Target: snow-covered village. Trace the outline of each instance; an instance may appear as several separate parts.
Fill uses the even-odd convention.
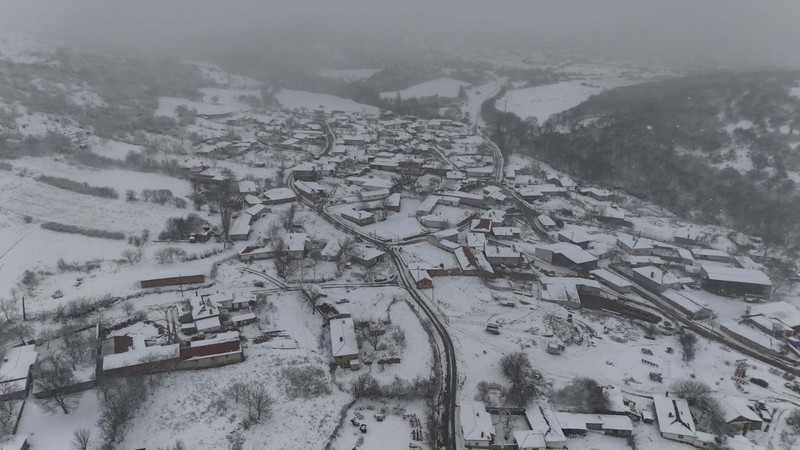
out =
[[[213,449],[401,449],[584,450],[641,449],[796,450],[800,448],[800,213],[795,183],[800,182],[800,72],[704,72],[695,65],[610,60],[563,52],[419,50],[412,69],[368,56],[337,55],[300,76],[252,64],[118,57],[73,46],[52,36],[0,31],[0,409],[0,450]],[[680,89],[686,99],[665,100]]]

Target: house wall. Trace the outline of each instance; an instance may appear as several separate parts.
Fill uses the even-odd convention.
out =
[[[704,276],[701,281],[701,284],[704,289],[716,294],[724,296],[738,296],[748,294],[769,297],[771,293],[771,287],[751,284],[711,280]]]
[[[180,361],[177,365],[177,369],[184,370],[201,369],[215,367],[242,362],[245,356],[242,351],[221,355],[210,356],[203,358]]]
[[[189,284],[201,284],[205,282],[205,275],[186,275],[188,276],[159,278],[157,279],[141,280],[140,283],[141,288],[161,287],[182,285]]]

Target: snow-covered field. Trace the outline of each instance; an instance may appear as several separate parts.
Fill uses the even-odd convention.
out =
[[[553,84],[520,89],[509,90],[500,98],[496,101],[495,106],[498,110],[504,110],[513,113],[522,118],[535,117],[540,123],[546,120],[552,115],[564,111],[578,105],[593,95],[602,92],[601,88],[586,85],[577,81],[570,81]]]
[[[459,88],[463,86],[466,87],[471,84],[452,78],[443,77],[420,83],[399,91],[387,91],[380,94],[382,98],[395,98],[399,92],[401,98],[405,99],[434,96],[453,98],[458,97]]]
[[[357,81],[366,79],[380,71],[380,69],[358,68],[356,69],[326,69],[319,72],[320,75],[324,77],[338,79],[344,81]]]
[[[283,107],[290,110],[301,109],[306,109],[310,111],[321,109],[328,112],[334,110],[363,113],[369,115],[377,115],[378,108],[368,105],[361,104],[352,100],[327,94],[314,93],[312,92],[287,89],[283,89],[276,94],[277,99]]]

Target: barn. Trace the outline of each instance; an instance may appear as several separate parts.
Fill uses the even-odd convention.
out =
[[[772,283],[768,276],[762,272],[754,269],[745,269],[715,265],[703,264],[701,267],[701,282],[703,289],[724,296],[755,295],[767,298],[771,296]]]

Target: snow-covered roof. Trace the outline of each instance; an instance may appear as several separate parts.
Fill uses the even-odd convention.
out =
[[[720,402],[723,418],[728,423],[740,418],[753,422],[762,422],[762,418],[749,407],[750,402],[747,398],[727,396],[723,398]]]
[[[515,442],[516,442],[519,449],[540,449],[546,447],[546,443],[544,437],[541,433],[531,430],[515,430],[513,434]]]
[[[292,199],[296,198],[294,192],[289,188],[282,187],[280,188],[275,188],[265,191],[264,195],[267,199],[272,201]]]
[[[384,203],[385,205],[395,207],[400,206],[401,200],[401,194],[399,193],[393,193],[384,199]]]
[[[701,267],[707,276],[709,280],[752,284],[766,286],[772,286],[772,283],[768,276],[761,271],[749,269],[745,269],[708,264],[702,264]]]
[[[250,220],[251,216],[247,214],[240,214],[233,222],[230,226],[229,235],[248,235],[250,232]]]
[[[489,442],[495,433],[490,414],[487,412],[483,403],[466,401],[460,403],[460,423],[462,428],[464,440],[471,441],[484,441]]]
[[[201,340],[193,341],[191,343],[191,347],[198,347],[207,346],[220,343],[236,341],[240,340],[239,331],[230,331],[226,332],[220,333],[213,337]]]
[[[373,259],[377,258],[385,254],[385,252],[376,248],[362,245],[363,246],[356,246],[353,250],[353,255],[364,261],[369,261]]]
[[[592,236],[585,232],[581,230],[563,230],[559,232],[559,236],[563,239],[573,243],[578,244],[589,242],[593,240]]]
[[[349,317],[348,318],[332,319],[329,323],[332,348],[332,353],[334,357],[358,355],[359,351],[355,333],[353,319]]]
[[[688,293],[671,289],[667,289],[661,294],[686,311],[693,314],[709,308],[708,306],[692,296]]]
[[[344,217],[356,220],[360,220],[372,218],[374,216],[371,212],[360,210],[346,209],[342,210],[340,214]]]
[[[421,213],[430,213],[435,208],[439,201],[439,197],[431,195],[426,198],[418,207],[417,211]]]
[[[479,269],[485,272],[494,273],[494,271],[491,265],[486,259],[483,253],[474,250],[468,247],[462,247],[457,248],[454,252],[457,260],[462,270],[472,270]]]
[[[258,185],[254,181],[248,180],[244,180],[239,182],[238,183],[238,188],[240,193],[243,194],[250,193],[254,193],[258,192]]]
[[[492,227],[492,234],[496,236],[503,237],[510,237],[516,234],[521,234],[521,228],[517,227]]]
[[[784,301],[779,301],[770,303],[756,304],[751,306],[750,313],[752,315],[762,315],[776,319],[792,328],[800,327],[800,308]]]
[[[541,402],[531,406],[525,410],[525,415],[532,432],[542,435],[545,442],[554,448],[558,448],[557,443],[566,443],[566,438],[562,430],[562,428],[550,406],[546,403]]]
[[[297,189],[307,194],[313,194],[322,193],[326,192],[326,188],[317,182],[309,182],[298,180],[294,183]]]
[[[669,272],[664,271],[654,266],[645,266],[632,269],[632,271],[644,277],[657,282],[663,286],[672,285],[680,283],[681,279]]]
[[[27,442],[27,435],[16,434],[14,435],[7,435],[0,438],[0,450],[23,450]]]
[[[688,403],[685,399],[670,397],[659,395],[654,395],[653,398],[659,428],[661,433],[665,433],[688,436],[694,436],[696,432],[694,421],[692,417]]]
[[[266,205],[260,203],[249,207],[243,213],[252,216],[256,216],[263,213],[266,209],[268,209]]]
[[[35,363],[37,355],[34,344],[7,349],[3,357],[2,365],[0,365],[0,381],[5,382],[27,378],[31,366]]]
[[[699,259],[706,258],[713,258],[730,259],[731,257],[728,253],[719,250],[713,249],[700,248],[698,249],[693,249],[691,250],[694,256]]]
[[[302,251],[305,249],[306,235],[305,233],[288,233],[286,236],[284,245],[285,245],[287,251]]]
[[[565,242],[554,243],[540,248],[562,255],[571,261],[576,264],[582,264],[598,260],[597,258],[579,247],[573,244]]]
[[[606,269],[598,269],[590,271],[590,273],[599,279],[615,287],[624,288],[631,287],[632,285],[629,281],[613,273]]]
[[[518,257],[520,256],[520,252],[516,248],[512,247],[502,246],[486,243],[484,246],[484,252],[487,257],[505,258]]]
[[[256,205],[261,203],[262,202],[260,198],[255,195],[251,194],[247,194],[244,198],[245,203],[252,206],[252,205]]]
[[[544,214],[542,214],[537,217],[537,219],[541,224],[543,226],[548,227],[552,227],[556,226],[556,224],[553,220],[553,219],[548,216]]]
[[[198,332],[211,331],[218,330],[221,326],[219,316],[214,316],[201,319],[194,320],[195,327]]]
[[[103,359],[103,370],[109,370],[138,365],[147,362],[153,362],[179,358],[180,343],[163,346],[152,346],[116,354],[106,355]]]
[[[205,318],[218,316],[220,314],[218,306],[214,300],[208,296],[193,296],[188,298],[191,308],[192,319],[196,321]]]

